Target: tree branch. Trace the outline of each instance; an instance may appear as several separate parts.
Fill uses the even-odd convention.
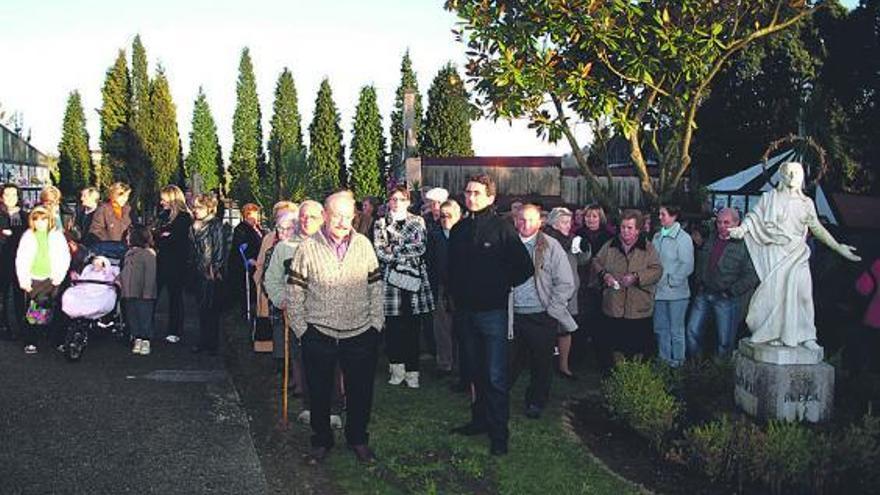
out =
[[[643,84],[647,87],[659,93],[664,96],[669,97],[670,94],[658,86],[639,79],[628,76],[623,73],[613,66],[605,51],[598,52],[598,57],[607,67],[610,71],[618,77],[626,81],[637,84]]]
[[[603,202],[608,203],[610,198],[609,191],[611,187],[611,182],[608,183],[608,188],[603,188],[597,177],[589,167],[585,156],[581,148],[568,123],[568,119],[566,115],[561,101],[554,93],[550,93],[555,108],[558,116],[558,120],[560,124],[561,130],[569,143],[576,161],[587,180],[590,185],[598,195],[600,195]]]
[[[797,23],[802,19],[811,15],[825,4],[821,4],[815,7],[802,11],[791,18],[781,23],[772,23],[765,27],[757,30],[740,40],[730,44],[726,52],[717,59],[709,73],[700,84],[688,103],[688,108],[685,121],[685,127],[681,145],[681,163],[671,182],[667,186],[673,190],[690,167],[691,161],[689,152],[694,129],[695,116],[703,96],[709,85],[730,57],[744,48],[752,42],[759,39],[785,29]]]

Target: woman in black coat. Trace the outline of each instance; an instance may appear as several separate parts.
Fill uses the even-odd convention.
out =
[[[13,184],[4,184],[0,193],[2,197],[0,204],[0,309],[0,338],[12,338],[13,334],[9,324],[7,301],[11,292],[13,302],[14,316],[16,322],[21,321],[24,314],[24,293],[20,290],[16,274],[14,264],[19,241],[23,233],[28,227],[28,216],[26,211],[19,207],[19,187]]]
[[[233,231],[232,242],[228,256],[227,285],[233,298],[241,302],[241,310],[243,315],[247,314],[248,306],[255,302],[255,288],[253,277],[264,233],[260,224],[260,211],[257,205],[248,202],[241,209],[241,220]],[[247,262],[247,280],[245,280],[245,258]],[[249,288],[250,300],[245,297]],[[241,247],[244,246],[244,260],[242,256]]]
[[[182,334],[184,317],[183,292],[186,281],[187,264],[190,250],[189,233],[193,221],[185,202],[185,198],[180,188],[174,185],[168,185],[160,190],[160,202],[161,208],[153,235],[157,250],[157,273],[159,294],[164,287],[168,290],[169,306],[169,321],[165,340],[170,343],[178,343]]]
[[[221,219],[216,217],[217,201],[213,195],[202,195],[195,197],[193,204],[194,222],[189,232],[190,248],[190,264],[199,307],[199,342],[191,350],[196,353],[206,350],[211,354],[217,353],[219,337],[219,313],[222,311],[218,304],[218,294],[223,278],[223,268],[227,251],[226,240]]]

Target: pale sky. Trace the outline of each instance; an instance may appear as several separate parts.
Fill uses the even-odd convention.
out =
[[[240,51],[249,46],[255,69],[263,119],[264,140],[268,139],[276,79],[284,67],[289,67],[295,78],[305,139],[321,78],[329,77],[347,145],[359,90],[364,84],[375,84],[387,134],[402,54],[409,48],[425,106],[432,77],[448,60],[463,66],[465,46],[455,41],[450,31],[457,18],[443,9],[441,0],[336,0],[332,2],[285,0],[152,0],[148,2],[93,0],[6,0],[0,3],[0,42],[5,70],[0,80],[0,102],[6,111],[22,111],[26,128],[32,128],[32,143],[43,152],[56,154],[67,96],[74,88],[82,93],[92,148],[98,148],[100,93],[106,70],[114,61],[119,48],[125,48],[130,59],[131,40],[139,33],[146,48],[152,75],[158,61],[165,67],[177,109],[178,124],[185,150],[188,144],[193,103],[200,85],[205,89],[217,125],[225,160],[231,149],[231,129]],[[505,122],[478,121],[472,126],[475,152],[481,155],[558,155],[569,151],[565,144],[555,147],[543,142],[521,122],[511,127]]]
[[[32,143],[43,152],[56,154],[67,96],[72,89],[81,91],[92,148],[98,148],[100,93],[106,69],[114,62],[118,49],[125,48],[129,57],[132,38],[139,33],[147,51],[151,74],[159,62],[165,67],[177,109],[178,125],[185,150],[188,146],[192,108],[199,85],[204,87],[216,122],[225,160],[229,157],[238,63],[242,47],[249,46],[256,73],[263,120],[264,139],[268,139],[276,79],[285,66],[292,70],[297,88],[305,138],[321,78],[329,77],[347,144],[350,138],[352,121],[360,86],[375,84],[387,134],[394,93],[399,83],[399,61],[409,47],[426,109],[428,88],[435,73],[449,60],[463,66],[465,48],[450,34],[457,18],[443,9],[443,0],[336,0],[332,2],[292,0],[153,0],[146,2],[95,0],[5,0],[0,3],[0,43],[4,73],[0,79],[0,102],[6,111],[20,111],[32,133]],[[560,155],[571,151],[565,143],[554,146],[542,141],[522,123],[478,121],[473,124],[474,149],[477,155]],[[844,4],[853,7],[858,0],[844,0]]]

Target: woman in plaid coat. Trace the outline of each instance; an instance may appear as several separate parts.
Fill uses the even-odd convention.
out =
[[[374,230],[374,244],[377,256],[385,277],[385,288],[384,307],[386,319],[386,348],[390,364],[390,384],[397,385],[405,381],[410,388],[419,388],[419,341],[421,316],[434,310],[434,302],[423,257],[426,251],[427,236],[424,220],[419,216],[409,213],[410,193],[404,185],[394,188],[389,198],[387,215],[376,222]],[[405,284],[402,279],[408,279]]]

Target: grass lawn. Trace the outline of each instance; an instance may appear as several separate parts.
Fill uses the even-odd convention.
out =
[[[449,391],[447,382],[434,379],[427,373],[423,373],[421,388],[416,390],[386,384],[387,373],[377,373],[372,420],[370,426],[371,444],[380,460],[377,465],[366,467],[358,465],[353,455],[330,455],[326,466],[332,479],[345,493],[425,493],[580,494],[612,494],[637,493],[636,489],[612,476],[591,460],[585,449],[566,428],[561,403],[566,398],[586,396],[587,383],[554,380],[550,405],[538,421],[523,416],[523,391],[528,379],[527,372],[521,375],[517,386],[511,394],[510,453],[500,458],[489,456],[487,436],[467,437],[447,434],[450,428],[467,422],[470,417],[467,396]],[[387,370],[383,360],[380,369]]]

